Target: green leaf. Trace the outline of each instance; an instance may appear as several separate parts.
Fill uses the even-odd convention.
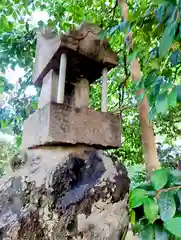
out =
[[[180,205],[181,203],[181,189],[179,189],[177,193],[177,195],[179,199]]]
[[[160,217],[162,221],[166,221],[172,218],[175,214],[176,210],[176,206],[175,201],[173,195],[168,192],[162,192],[159,197],[158,202],[159,207],[160,211]]]
[[[175,0],[165,0],[165,2],[172,3],[170,4],[177,5],[177,1]]]
[[[117,26],[112,27],[109,32],[111,36],[115,31],[117,31],[119,29],[119,25],[115,25]]]
[[[124,21],[120,23],[121,24],[116,25],[109,30],[110,35],[114,35],[112,34],[114,33],[118,30],[121,32],[126,32],[128,30],[128,26],[129,26],[127,21]]]
[[[145,190],[141,189],[135,189],[131,191],[129,200],[129,204],[130,208],[136,208],[142,205],[143,205],[145,199],[148,198],[146,194],[147,192]]]
[[[133,51],[128,57],[128,62],[130,62],[137,57],[137,55],[139,51],[137,50]]]
[[[173,7],[173,11],[172,9],[171,15],[167,15],[170,16],[168,20],[167,21],[167,26],[171,25],[173,23],[176,21],[177,11],[177,9],[174,5]]]
[[[153,240],[154,238],[154,233],[153,226],[151,225],[147,225],[149,226],[144,227],[141,232],[140,235],[140,239],[143,240]]]
[[[4,83],[3,85],[0,81],[0,93],[1,95],[4,91]]]
[[[119,30],[120,32],[124,32],[124,33],[128,31],[128,29],[129,25],[127,21],[123,21],[123,22],[119,24]]]
[[[156,59],[155,59],[151,61],[151,65],[153,69],[159,69],[160,67],[160,62]]]
[[[181,171],[177,170],[170,170],[170,183],[175,186],[176,185],[181,185]]]
[[[158,205],[155,200],[151,198],[147,198],[146,200],[145,198],[144,205],[144,211],[145,215],[147,218],[151,223],[156,220],[158,213]]]
[[[149,112],[149,119],[150,121],[154,120],[154,119],[156,115],[156,108],[154,107],[152,107]]]
[[[22,136],[20,135],[19,134],[16,138],[16,143],[18,147],[21,145],[22,141]]]
[[[151,86],[152,84],[156,83],[157,78],[158,77],[151,74],[149,75],[147,75],[149,76],[144,79],[144,84],[145,88],[147,88]]]
[[[164,3],[165,0],[153,0],[154,3],[159,4]]]
[[[181,17],[181,0],[178,1],[178,6],[180,14]],[[181,30],[180,27],[179,30]],[[181,33],[181,32],[180,31],[180,33]]]
[[[171,233],[175,236],[177,237],[181,237],[181,218],[179,217],[175,218],[169,220],[165,222],[164,223],[164,227]]]
[[[178,58],[179,52],[178,50],[176,51],[174,51],[171,56],[170,59],[172,66],[176,66],[178,62]]]
[[[175,88],[173,89],[172,90],[169,94],[168,97],[168,102],[170,106],[175,107],[177,103],[177,93]]]
[[[174,22],[170,25],[169,25],[166,27],[162,37],[160,41],[159,53],[160,57],[165,57],[168,51],[172,45],[175,35],[178,24],[176,20],[175,22]]]
[[[168,173],[167,169],[161,169],[154,171],[154,172],[151,177],[151,181],[155,189],[155,190],[159,190],[163,188],[166,184],[168,180]]]
[[[180,23],[179,30],[179,34],[181,38],[181,25]]]
[[[130,216],[130,222],[132,226],[135,226],[136,222],[136,214],[134,210],[132,210]]]
[[[162,17],[164,17],[165,5],[163,4],[160,6],[159,7],[156,14],[156,18],[159,23],[163,22],[164,18]]]
[[[169,235],[167,231],[162,227],[160,225],[156,224],[155,227],[155,240],[168,240],[169,239]]]
[[[179,86],[176,86],[177,97],[177,101],[180,102],[181,102],[181,85],[177,85]]]
[[[167,91],[173,87],[173,84],[171,82],[167,82],[169,83],[162,84],[161,89],[163,92]]]
[[[167,112],[168,108],[168,99],[166,95],[164,94],[160,94],[158,95],[155,105],[157,114],[158,113],[165,114]]]

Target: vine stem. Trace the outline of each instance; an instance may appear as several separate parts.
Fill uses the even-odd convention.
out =
[[[180,189],[181,187],[181,186],[174,186],[176,187],[172,187],[164,189],[158,190],[155,198],[157,201],[159,197],[162,192],[167,192],[171,190]]]

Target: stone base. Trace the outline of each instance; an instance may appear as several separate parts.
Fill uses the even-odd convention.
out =
[[[120,119],[116,116],[110,113],[97,112],[91,109],[85,108],[77,108],[69,106],[62,104],[51,103],[38,110],[25,121],[24,126],[23,136],[22,143],[22,149],[32,148],[37,146],[46,145],[80,144],[79,143],[98,147],[103,148],[101,149],[120,147],[121,141]]]
[[[12,173],[10,178],[7,176],[0,179],[0,239],[7,240],[21,240],[25,239],[44,240],[66,240],[70,239],[81,240],[117,240],[122,238],[129,224],[129,220],[127,206],[127,200],[129,189],[129,181],[125,167],[114,159],[103,154],[103,151],[98,151],[92,148],[82,146],[76,147],[54,147],[52,146],[28,150],[26,153],[26,161],[19,169]]]

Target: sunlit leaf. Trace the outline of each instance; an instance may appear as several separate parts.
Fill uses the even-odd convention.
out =
[[[165,114],[167,112],[168,108],[168,99],[166,95],[164,94],[160,94],[157,98],[157,99],[155,104],[157,113],[160,113]]]
[[[178,218],[175,218],[168,220],[165,222],[164,221],[164,226],[169,232],[178,237],[181,237],[181,218],[177,217]]]
[[[157,202],[153,199],[152,198],[148,198],[144,200],[144,211],[145,215],[151,223],[156,220],[158,212],[158,206]]]
[[[129,206],[132,208],[136,208],[142,205],[143,204],[145,199],[147,198],[146,191],[142,189],[135,189],[131,191],[129,201]]]
[[[168,97],[168,102],[170,106],[175,107],[177,103],[177,93],[175,88],[173,89],[172,90],[169,94]]]
[[[178,24],[176,20],[175,22],[174,22],[170,25],[166,27],[163,35],[160,41],[159,53],[160,57],[164,57],[165,56],[172,45],[175,35]]]
[[[164,187],[166,184],[168,180],[168,170],[166,169],[159,169],[155,171],[154,171],[151,177],[151,181],[156,191],[157,190],[158,190]]]
[[[135,226],[136,222],[136,214],[134,210],[132,210],[130,216],[130,221],[132,226]]]

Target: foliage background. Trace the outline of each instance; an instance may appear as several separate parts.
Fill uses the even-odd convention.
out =
[[[180,83],[181,63],[180,43],[181,37],[180,17],[181,1],[171,0],[128,0],[129,10],[129,23],[123,21],[120,10],[116,2],[112,0],[102,1],[104,0],[68,0],[45,1],[17,0],[2,0],[0,4],[0,92],[0,127],[2,132],[12,134],[16,137],[16,144],[18,147],[21,143],[22,122],[37,109],[37,103],[40,89],[36,89],[36,94],[32,94],[31,91],[27,94],[27,89],[32,86],[31,78],[35,54],[36,38],[36,33],[41,28],[45,26],[50,26],[59,33],[65,32],[70,28],[75,28],[83,21],[90,21],[97,24],[102,27],[103,31],[101,34],[102,37],[106,36],[109,40],[111,47],[118,52],[119,58],[119,65],[109,73],[109,90],[108,94],[109,110],[120,115],[120,120],[123,126],[123,140],[121,148],[114,151],[121,161],[129,165],[142,164],[143,160],[138,115],[136,105],[135,92],[139,87],[144,87],[145,93],[148,97],[150,106],[150,120],[153,120],[154,131],[156,136],[164,136],[164,142],[174,147],[174,143],[180,136],[180,131],[181,87]],[[136,56],[138,56],[141,64],[142,76],[138,85],[133,85],[130,80],[130,75],[129,62]],[[91,86],[90,106],[99,111],[101,95],[100,90],[101,79],[98,79],[96,83]],[[7,77],[7,69],[17,70],[17,67],[23,68],[24,73],[15,84],[9,81]],[[125,48],[124,36],[131,29],[134,36],[134,50],[130,55]],[[174,160],[166,157],[165,162],[171,162],[180,160],[172,153]],[[163,149],[159,155],[163,156]]]

